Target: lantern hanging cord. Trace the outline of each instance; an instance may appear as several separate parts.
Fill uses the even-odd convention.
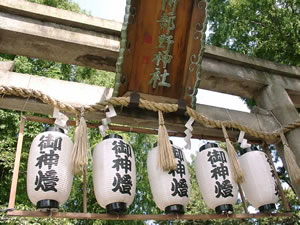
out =
[[[59,110],[67,112],[73,114],[80,115],[82,108],[86,114],[87,113],[97,111],[105,111],[106,107],[109,105],[127,107],[130,101],[130,97],[113,97],[107,100],[91,105],[80,105],[65,103],[55,99],[41,91],[30,89],[11,86],[0,85],[0,94],[15,96],[25,98],[34,98],[38,99],[44,103],[50,105],[59,109]],[[186,109],[186,113],[197,121],[204,126],[212,128],[217,128],[222,129],[222,123],[224,127],[228,129],[232,128],[240,130],[245,132],[254,137],[273,142],[280,138],[280,132],[286,133],[296,128],[300,127],[300,120],[293,123],[287,125],[273,132],[264,132],[255,130],[248,127],[237,122],[233,121],[226,121],[214,120],[209,118],[202,114],[187,106]],[[144,99],[140,99],[139,107],[147,110],[156,112],[160,111],[166,113],[176,112],[178,109],[178,104],[172,104],[160,103],[149,101]]]

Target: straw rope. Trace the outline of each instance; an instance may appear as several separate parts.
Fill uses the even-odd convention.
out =
[[[83,109],[86,113],[96,111],[104,111],[106,107],[110,104],[114,106],[123,106],[127,107],[130,101],[130,97],[113,97],[105,101],[101,102],[91,105],[78,105],[66,103],[60,101],[53,98],[46,94],[41,91],[30,89],[10,86],[6,86],[2,85],[0,88],[0,94],[5,95],[9,95],[26,98],[32,97],[38,99],[44,103],[50,105],[59,109],[59,110],[67,112],[78,115],[81,111]],[[250,128],[246,126],[233,121],[226,121],[214,120],[207,117],[203,115],[191,108],[187,106],[186,111],[189,116],[192,117],[197,121],[204,126],[212,128],[217,128],[221,129],[223,124],[225,128],[229,129],[232,128],[240,130],[245,132],[254,137],[262,139],[266,141],[274,141],[280,138],[280,132],[286,133],[296,128],[300,127],[300,121],[296,121],[283,127],[279,130],[270,133],[266,132],[258,131]],[[145,109],[156,112],[160,111],[165,113],[176,112],[178,108],[177,104],[158,103],[150,101],[144,99],[140,99],[139,107]]]
[[[171,145],[166,127],[165,127],[163,115],[161,111],[158,111],[159,122],[158,137],[158,148],[159,156],[158,165],[161,169],[165,171],[176,170],[177,166],[177,163],[174,156],[173,149]]]

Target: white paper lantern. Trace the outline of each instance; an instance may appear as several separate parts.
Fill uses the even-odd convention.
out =
[[[97,144],[93,153],[93,174],[94,190],[97,201],[101,207],[106,208],[108,213],[122,213],[126,212],[128,206],[133,202],[136,191],[136,170],[134,153],[130,145],[124,142],[121,136],[114,134],[112,134],[105,137],[104,140]]]
[[[260,210],[260,212],[271,211],[276,209],[275,205],[278,201],[278,197],[279,193],[277,184],[275,178],[275,172],[272,168],[269,161],[267,155],[263,152],[254,149],[248,148],[242,152],[242,155],[238,158],[244,174],[245,181],[241,184],[246,197],[251,205]]]
[[[159,156],[158,147],[154,147],[148,154],[147,163],[148,176],[153,197],[156,204],[159,208],[167,213],[182,214],[184,213],[184,207],[189,203],[190,189],[190,185],[189,174],[186,160],[182,151],[176,147],[172,146],[175,158],[177,162],[177,170],[168,172],[162,170],[158,165],[158,158]]]
[[[208,143],[202,146],[201,146],[196,158],[195,163],[196,176],[204,202],[206,203],[208,207],[215,210],[218,214],[228,213],[229,214],[233,212],[233,207],[232,205],[236,203],[238,195],[238,188],[236,183],[233,178],[232,168],[228,159],[228,156],[226,151],[218,147],[218,145],[214,143]]]
[[[73,146],[71,139],[66,135],[64,134],[63,130],[56,127],[50,127],[44,132],[35,137],[31,145],[28,162],[27,173],[27,192],[30,200],[40,211],[57,211],[58,207],[67,201],[71,191],[73,178],[72,171],[71,155]]]

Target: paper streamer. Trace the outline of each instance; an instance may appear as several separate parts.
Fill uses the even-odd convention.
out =
[[[60,112],[58,108],[54,108],[53,114],[53,118],[55,118],[56,119],[54,123],[57,126],[63,129],[64,129],[64,130],[66,134],[67,128],[67,122],[69,118],[64,114]]]
[[[99,126],[99,130],[101,135],[102,136],[104,137],[106,133],[106,132],[109,128],[109,123],[111,123],[111,118],[117,116],[117,114],[113,106],[114,105],[110,105],[109,104],[108,109],[110,111],[106,112],[106,118],[102,119],[102,125]]]
[[[244,139],[245,133],[244,131],[240,131],[239,137],[238,140],[239,143],[242,143],[243,139]]]
[[[184,132],[186,135],[184,139],[184,140],[186,143],[185,148],[187,149],[191,149],[191,140],[193,128],[192,125],[194,121],[194,118],[190,117],[190,118],[186,124],[185,125],[186,129],[187,128]]]

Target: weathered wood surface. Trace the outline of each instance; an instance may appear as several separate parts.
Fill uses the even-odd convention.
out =
[[[0,52],[39,58],[44,59],[83,66],[87,66],[110,71],[114,71],[119,49],[119,38],[111,35],[64,25],[20,16],[6,13],[0,11]]]
[[[262,107],[266,109],[271,111],[277,119],[281,126],[284,126],[295,121],[300,119],[299,114],[297,110],[288,95],[286,91],[282,86],[273,84],[267,87],[261,92],[256,99],[257,104]],[[300,128],[297,128],[285,134],[289,145],[296,158],[296,163],[297,161],[299,168],[300,166]],[[292,183],[298,197],[300,197],[300,184]],[[284,156],[283,150],[279,145],[278,149],[286,169],[286,164]]]
[[[84,30],[94,31],[118,37],[120,36],[120,32],[122,25],[121,23],[113,21],[90,16],[69,11],[40,4],[30,2],[26,0],[1,0],[0,5],[0,11],[4,12],[34,19],[42,21],[60,24],[76,28],[80,28]]]
[[[0,61],[0,70],[5,71],[13,71],[14,66],[14,62],[12,61]]]
[[[192,62],[197,61],[201,47],[202,33],[198,31],[204,24],[206,8],[206,4],[203,0],[201,7],[198,6],[199,1],[194,0],[186,1],[179,1],[176,10],[173,12],[176,17],[174,21],[174,29],[167,30],[172,26],[172,21],[165,29],[160,27],[165,24],[157,22],[162,20],[164,13],[170,13],[172,7],[167,6],[165,12],[161,0],[144,1],[142,0],[135,0],[131,2],[131,7],[135,9],[134,21],[128,24],[127,32],[128,30],[127,42],[123,57],[122,72],[121,84],[119,90],[119,96],[123,96],[128,91],[135,91],[141,93],[158,96],[162,96],[177,99],[186,99],[188,103],[191,103],[191,95],[194,90],[194,85],[197,78],[196,67]],[[167,76],[165,82],[171,86],[169,87],[160,86],[159,84],[162,79],[158,80],[155,88],[149,81],[152,79],[154,73],[159,69],[160,76],[164,73],[163,60],[156,62],[154,55],[160,54],[172,57],[170,62],[166,63],[166,71],[169,75]],[[161,35],[167,35],[172,38],[172,44],[160,40]],[[189,85],[190,90],[186,93],[186,85]],[[193,72],[189,72],[192,65]]]
[[[294,72],[294,74],[282,74],[284,70],[280,66],[278,71],[269,72],[267,67],[266,71],[249,67],[245,65],[239,65],[237,61],[236,64],[231,64],[228,60],[220,61],[216,59],[205,57],[202,64],[202,77],[199,88],[235,95],[252,99],[267,85],[276,84],[283,86],[295,101],[294,103],[299,103],[300,93],[300,67],[290,67],[291,70],[287,69],[286,72]],[[271,65],[278,65],[274,63]],[[243,55],[235,53],[237,55]],[[284,65],[283,68],[287,68]]]
[[[14,73],[12,72],[0,72],[0,85],[11,86],[15,86],[25,88],[31,88],[42,91],[55,99],[69,103],[80,105],[93,104],[98,102],[102,99],[107,99],[111,97],[112,89],[72,82],[57,80],[38,76]],[[238,122],[253,129],[269,132],[276,130],[278,127],[272,116],[265,114],[253,114],[210,106],[202,105],[197,105],[197,111],[208,117],[216,120],[227,121],[233,118]],[[118,110],[118,117],[113,118],[113,123],[153,129],[157,129],[158,125],[157,118],[157,113],[139,109],[132,110],[124,108]],[[4,95],[0,100],[0,107],[6,109],[21,110],[49,115],[53,114],[53,107],[42,103],[41,101],[31,98],[30,99],[14,97]],[[189,118],[168,114],[165,117],[167,129],[171,131],[183,132],[186,128],[183,126]],[[196,122],[193,133],[198,136],[214,137],[219,139],[223,137],[221,130],[203,127]],[[104,112],[91,112],[86,115],[88,120],[93,120],[100,121],[104,116]],[[230,135],[235,138],[238,136],[238,131],[229,131]],[[257,141],[257,139],[249,137],[250,140]]]
[[[291,213],[277,213],[269,214],[265,213],[251,214],[236,214],[228,215],[208,214],[186,215],[139,215],[135,214],[127,215],[116,215],[104,214],[82,213],[61,213],[63,212],[53,213],[49,214],[49,213],[34,211],[9,211],[6,215],[12,216],[35,217],[48,217],[59,218],[82,219],[89,219],[112,220],[200,220],[223,219],[246,219],[257,218],[255,219],[270,217],[290,217],[294,215]]]
[[[8,207],[10,208],[14,208],[15,204],[16,195],[17,191],[17,186],[19,174],[20,165],[21,157],[23,142],[24,133],[25,117],[22,117],[21,120],[20,127],[19,131],[18,138],[16,153],[14,165],[13,174],[10,192],[9,202]]]

